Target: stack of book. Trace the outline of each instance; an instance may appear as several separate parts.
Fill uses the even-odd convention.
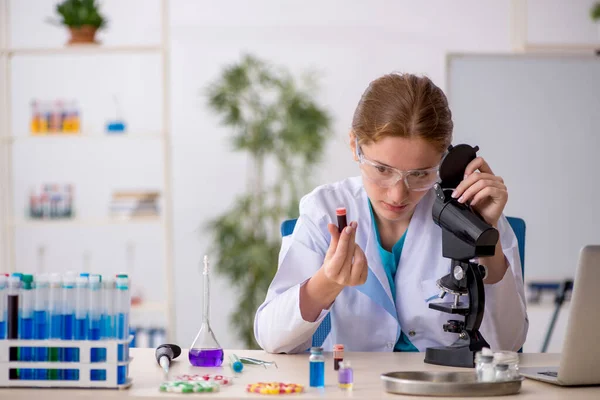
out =
[[[144,191],[118,191],[113,193],[110,205],[110,215],[113,217],[131,218],[136,217],[155,217],[159,215],[158,199],[160,196],[160,192]]]

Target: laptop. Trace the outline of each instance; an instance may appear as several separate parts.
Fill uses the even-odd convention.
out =
[[[563,386],[586,385],[600,385],[600,351],[598,338],[600,334],[600,245],[588,245],[581,250],[571,298],[571,304],[566,333],[560,357],[559,366],[549,367],[525,367],[519,368],[519,373],[528,378]]]

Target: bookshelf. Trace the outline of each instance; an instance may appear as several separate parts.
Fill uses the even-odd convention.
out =
[[[25,48],[11,47],[10,34],[10,0],[0,0],[0,188],[0,267],[0,271],[15,272],[16,248],[16,230],[21,229],[36,229],[40,227],[72,227],[76,229],[92,229],[99,226],[113,226],[117,229],[124,229],[132,225],[148,224],[160,226],[162,239],[164,284],[165,300],[160,302],[146,302],[132,307],[132,312],[140,311],[159,313],[166,316],[166,326],[167,340],[175,340],[175,324],[173,279],[172,202],[170,125],[169,68],[169,29],[168,0],[160,0],[160,16],[161,34],[160,43],[155,45],[119,45],[115,46],[95,45],[84,45]],[[50,134],[42,136],[24,135],[24,131],[13,132],[11,117],[12,72],[11,65],[13,60],[22,56],[51,57],[58,58],[65,56],[143,55],[155,54],[161,65],[161,80],[155,84],[161,85],[163,95],[161,100],[162,114],[161,126],[157,126],[151,131],[120,134],[104,134],[85,132],[78,134]],[[17,142],[21,146],[44,143],[59,145],[63,143],[88,143],[97,141],[117,146],[123,142],[134,142],[155,141],[160,143],[162,156],[161,167],[162,180],[160,184],[162,205],[160,216],[124,218],[112,217],[35,220],[24,219],[15,214],[23,206],[14,204],[14,181],[19,172],[15,168],[13,147]]]

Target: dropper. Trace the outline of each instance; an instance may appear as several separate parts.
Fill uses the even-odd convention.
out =
[[[165,377],[168,376],[170,364],[172,360],[178,357],[181,353],[181,348],[174,344],[163,344],[158,346],[155,352],[155,356],[158,363],[164,371]]]

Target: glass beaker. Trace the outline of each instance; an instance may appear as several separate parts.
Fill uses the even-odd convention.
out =
[[[188,357],[190,362],[193,366],[206,367],[216,367],[221,366],[224,356],[223,350],[219,344],[210,326],[209,319],[209,315],[210,305],[209,301],[210,297],[209,286],[209,266],[208,257],[204,255],[204,267],[203,271],[204,285],[204,294],[203,315],[202,324],[199,331],[190,348]]]

